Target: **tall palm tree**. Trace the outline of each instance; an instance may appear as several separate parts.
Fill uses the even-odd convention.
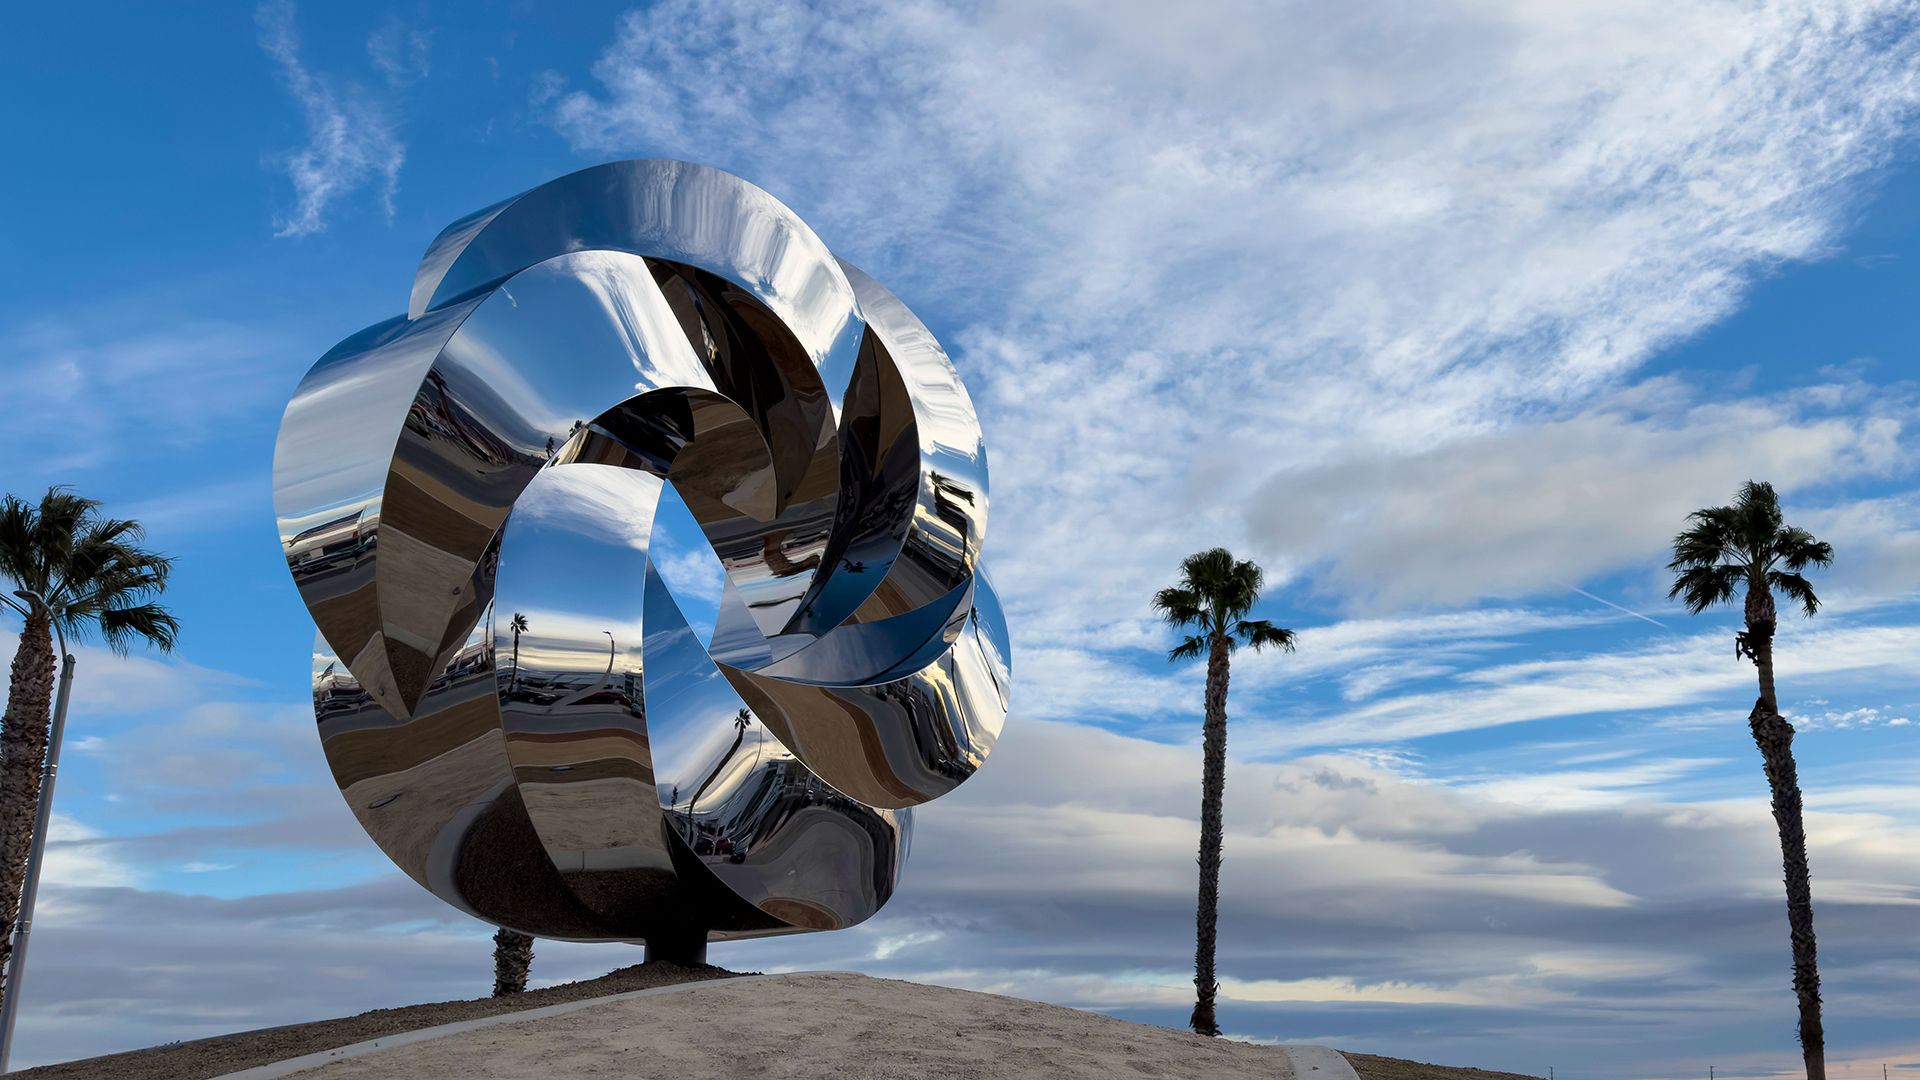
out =
[[[11,668],[6,709],[0,725],[0,971],[9,962],[42,781],[55,677],[54,624],[69,639],[97,637],[120,655],[139,642],[170,652],[179,630],[175,617],[151,600],[163,590],[172,566],[169,559],[139,547],[145,533],[137,522],[98,516],[99,503],[54,486],[35,506],[9,493],[0,503],[0,577],[7,584],[0,601],[22,617],[23,626]]]
[[[501,927],[494,937],[495,982],[492,996],[504,996],[525,991],[533,958],[534,937]]]
[[[1811,565],[1825,568],[1832,562],[1832,547],[1801,528],[1785,526],[1776,493],[1769,483],[1746,482],[1731,505],[1701,509],[1689,515],[1689,527],[1674,538],[1670,569],[1676,573],[1668,598],[1680,597],[1691,614],[1743,595],[1746,630],[1736,636],[1736,658],[1750,657],[1758,671],[1759,697],[1750,716],[1750,730],[1762,756],[1782,851],[1794,976],[1800,1015],[1799,1034],[1809,1080],[1824,1080],[1824,1044],[1802,799],[1792,747],[1794,727],[1778,713],[1771,648],[1776,624],[1775,589],[1800,606],[1809,618],[1817,611],[1819,601],[1800,571]]]
[[[1152,603],[1172,627],[1197,630],[1169,652],[1170,661],[1208,657],[1203,735],[1203,770],[1195,980],[1197,996],[1190,1024],[1195,1032],[1212,1037],[1220,1033],[1213,1013],[1218,987],[1215,971],[1219,874],[1223,834],[1222,813],[1226,756],[1226,709],[1230,653],[1243,643],[1257,650],[1272,646],[1292,653],[1296,635],[1267,621],[1246,619],[1257,600],[1264,575],[1251,561],[1236,561],[1224,547],[1189,555],[1183,562],[1181,584],[1157,592]]]

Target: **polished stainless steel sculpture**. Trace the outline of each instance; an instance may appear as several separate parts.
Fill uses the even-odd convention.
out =
[[[981,766],[1006,717],[1010,668],[1004,616],[978,561],[987,512],[987,468],[972,401],[938,342],[896,297],[828,250],[789,209],[755,186],[711,168],[674,161],[621,161],[575,172],[453,223],[430,246],[418,269],[408,312],[348,337],[311,368],[286,409],[275,457],[276,508],[287,563],[318,629],[313,695],[324,752],[345,798],[367,832],[404,871],[446,901],[485,920],[533,935],[580,940],[643,940],[666,956],[699,956],[708,940],[848,927],[869,917],[890,897],[909,847],[909,808],[951,790]],[[726,583],[706,646],[647,554],[665,484],[674,486],[725,569]]]

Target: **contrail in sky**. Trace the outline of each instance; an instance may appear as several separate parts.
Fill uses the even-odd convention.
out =
[[[1666,629],[1664,624],[1641,613],[1614,603],[1577,587],[1569,587],[1572,591],[1597,602]]]

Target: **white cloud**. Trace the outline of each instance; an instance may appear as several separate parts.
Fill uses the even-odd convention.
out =
[[[229,673],[204,668],[176,659],[158,659],[136,653],[120,657],[107,648],[70,641],[69,650],[76,658],[70,713],[69,737],[85,741],[97,734],[83,729],[88,717],[132,715],[158,709],[180,708],[198,702],[207,694],[228,691],[251,680]],[[12,656],[19,640],[18,633],[0,629],[0,655]]]
[[[427,77],[430,72],[430,51],[434,30],[412,27],[395,15],[389,15],[386,22],[370,36],[367,45],[368,58],[384,74],[391,85],[403,86]]]
[[[325,230],[330,204],[365,184],[376,183],[383,208],[390,217],[399,174],[405,159],[405,147],[398,137],[398,124],[387,108],[351,86],[343,90],[326,77],[311,70],[301,58],[292,0],[269,0],[255,9],[261,47],[277,64],[284,83],[305,114],[308,142],[303,148],[285,155],[278,163],[294,185],[295,208],[276,222],[278,237],[300,237]],[[425,64],[424,44],[418,62]]]
[[[0,437],[0,448],[7,450],[6,485],[23,494],[72,479],[75,471],[104,468],[136,442],[146,452],[201,444],[231,434],[235,419],[278,398],[292,385],[279,358],[289,346],[282,333],[214,319],[183,317],[170,302],[152,297],[122,298],[107,304],[79,305],[38,315],[0,330],[8,356],[9,421]]]
[[[946,336],[980,406],[995,477],[989,557],[1009,604],[1021,674],[1019,707],[1050,716],[1158,709],[1182,682],[1123,673],[1137,647],[1165,647],[1146,605],[1188,551],[1223,542],[1265,562],[1275,585],[1308,573],[1332,596],[1382,611],[1564,590],[1656,554],[1689,509],[1724,500],[1751,469],[1791,488],[1906,469],[1900,431],[1912,407],[1837,377],[1801,404],[1659,381],[1622,390],[1637,364],[1735,309],[1750,282],[1785,262],[1831,255],[1859,178],[1901,146],[1920,100],[1920,45],[1896,0],[1634,2],[1269,5],[865,3],[704,5],[670,1],[624,17],[587,90],[542,86],[552,120],[582,154],[676,154],[740,172],[788,202],[838,251],[952,325]],[[1383,689],[1358,676],[1348,688],[1359,699]]]
[[[42,871],[42,885],[52,892],[62,887],[123,887],[140,885],[143,875],[103,847],[75,846],[70,842],[101,838],[104,833],[57,811],[51,816]],[[57,918],[61,910],[57,899],[50,904],[37,905],[36,918],[51,914]]]
[[[1742,720],[1757,688],[1753,667],[1731,658],[1730,632],[1665,639],[1644,647],[1483,666],[1456,674],[1448,685],[1384,698],[1328,716],[1294,715],[1285,723],[1255,726],[1238,734],[1240,751],[1266,757],[1305,747],[1400,741],[1434,735],[1589,714],[1634,713],[1681,707],[1729,698],[1747,702],[1727,712],[1725,721]],[[1852,690],[1875,684],[1911,686],[1911,657],[1920,644],[1920,626],[1827,626],[1809,628],[1790,623],[1783,626],[1775,667],[1782,685],[1822,687],[1844,678]],[[1241,667],[1264,662],[1250,657]]]
[[[1326,564],[1314,587],[1330,593],[1355,595],[1388,609],[1528,595],[1570,585],[1636,562],[1664,562],[1664,548],[1695,508],[1727,503],[1746,478],[1768,478],[1783,491],[1885,472],[1905,455],[1898,443],[1901,420],[1885,415],[1811,415],[1791,400],[1696,404],[1682,398],[1675,386],[1652,383],[1567,417],[1461,439],[1418,453],[1398,455],[1356,448],[1333,463],[1286,471],[1269,479],[1256,496],[1249,514],[1256,537],[1289,564]]]

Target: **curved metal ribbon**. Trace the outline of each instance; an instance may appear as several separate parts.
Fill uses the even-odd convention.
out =
[[[451,224],[431,245],[416,276],[409,311],[345,339],[312,367],[287,408],[275,455],[275,501],[287,563],[316,625],[314,699],[323,749],[344,796],[371,837],[418,882],[472,915],[531,934],[585,940],[752,936],[849,926],[871,916],[890,897],[909,846],[909,808],[951,790],[981,766],[1006,717],[1010,668],[1005,618],[978,561],[988,508],[985,454],[973,405],[940,344],[895,296],[831,254],[805,224],[770,195],[730,174],[681,161],[620,161],[575,172]],[[648,556],[656,506],[672,483],[727,574],[710,646],[690,626]]]

